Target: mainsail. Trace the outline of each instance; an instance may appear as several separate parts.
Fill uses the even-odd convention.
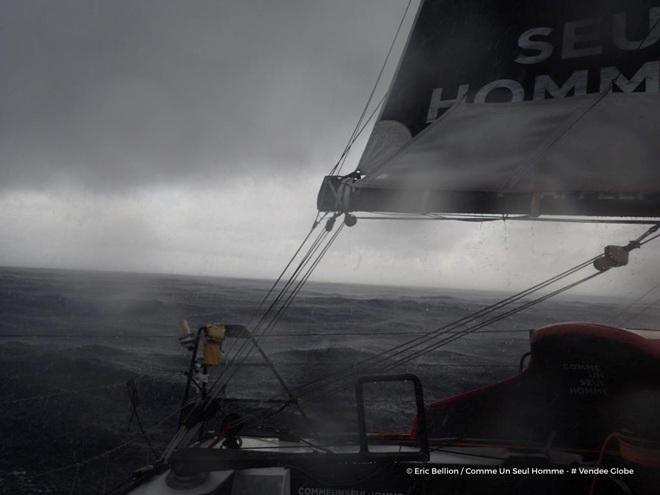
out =
[[[326,176],[319,194],[318,207],[324,211],[373,211],[419,213],[529,214],[631,216],[660,216],[660,9],[660,1],[589,0],[585,1],[553,0],[536,1],[426,0],[420,10],[389,92],[356,171],[348,177]]]

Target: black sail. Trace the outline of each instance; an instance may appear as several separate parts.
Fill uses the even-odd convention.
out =
[[[318,197],[319,210],[400,212],[413,213],[504,213],[604,216],[660,216],[660,1],[603,0],[426,0],[422,5],[388,95],[355,174],[348,178],[326,177]]]

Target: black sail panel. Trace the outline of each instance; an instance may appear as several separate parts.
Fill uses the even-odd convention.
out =
[[[571,215],[660,216],[660,65],[660,0],[536,0],[532,1],[426,0],[422,6],[389,94],[358,167],[358,173],[349,179],[328,178],[324,181],[317,204],[321,210],[463,213],[534,213]]]

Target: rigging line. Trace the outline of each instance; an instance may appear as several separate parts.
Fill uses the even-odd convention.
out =
[[[363,360],[355,365],[351,366],[346,372],[342,372],[331,376],[311,381],[294,389],[294,392],[300,397],[310,395],[318,391],[332,386],[351,378],[356,371],[362,371],[358,366],[365,368],[364,364],[380,357],[383,365],[388,364],[381,358],[388,352],[396,351],[401,346],[395,346],[387,351]],[[569,275],[573,272],[593,262],[598,257],[596,257],[548,280],[558,279],[562,275],[566,274]],[[532,289],[529,289],[518,294],[526,295]],[[478,313],[482,313],[489,308],[485,308]],[[506,299],[509,300],[516,296],[514,295]],[[536,285],[542,288],[543,283]],[[450,326],[447,325],[437,330]],[[311,390],[308,389],[313,386],[315,387]],[[465,317],[461,319],[464,320],[469,317]],[[496,304],[490,306],[493,308]],[[433,332],[427,332],[426,335]]]
[[[642,246],[646,244],[651,241],[656,240],[654,239],[660,238],[660,234],[658,234],[640,243],[640,246]]]
[[[659,298],[654,301],[651,302],[646,305],[639,311],[634,315],[632,315],[627,321],[626,319],[626,324],[632,321],[653,307],[659,304],[660,302],[660,298]]]
[[[626,324],[630,322],[632,318],[629,318],[624,321],[623,317],[627,315],[632,312],[633,307],[638,304],[649,295],[659,288],[660,288],[660,282],[659,282],[645,292],[640,296],[631,302],[617,313],[614,317],[617,323]],[[641,313],[641,311],[631,316],[635,317]]]
[[[279,290],[278,294],[265,311],[261,315],[251,331],[252,336],[257,331],[264,320],[268,318],[273,309],[278,303],[285,293],[288,291],[293,280],[297,278],[300,271],[307,262],[310,256],[318,247],[323,238],[327,235],[326,230],[319,232],[304,256],[299,262],[296,268],[282,288]],[[244,350],[250,343],[251,338],[242,342],[239,348],[229,360],[227,364],[220,374],[219,378],[223,375],[227,368]]]
[[[425,348],[402,359],[391,364],[386,370],[399,366],[430,352],[432,352],[467,335],[487,326],[507,318],[558,295],[601,275],[606,272],[595,272],[574,282],[510,310],[494,317],[489,320],[476,324],[460,333],[451,335],[439,342],[434,343],[431,347]]]
[[[409,0],[398,25],[384,60],[378,73],[377,77],[357,122],[342,154],[337,162],[328,175],[333,175],[335,171],[340,165],[347,154],[356,138],[361,133],[356,133],[361,124],[363,119],[372,100],[376,90],[381,80],[390,58],[394,47],[399,36],[400,32],[408,13],[412,0]]]
[[[269,309],[270,312],[275,311],[278,302],[287,297],[288,297],[291,292],[290,288],[299,282],[298,277],[302,271],[306,269],[307,265],[321,246],[330,232],[324,230],[319,236],[317,240],[311,249],[305,256],[295,272],[293,277],[289,279],[284,291],[280,292],[277,299],[274,302]],[[266,315],[264,315],[255,328],[255,334],[260,331],[262,332],[256,337],[258,338],[263,333],[262,328],[268,325],[266,319]]]
[[[419,349],[413,351],[399,360],[389,364],[385,367],[385,371],[409,362],[428,353],[436,350],[463,337],[518,313],[570,289],[595,277],[605,272],[597,272],[577,281],[517,307],[503,313],[494,316],[486,321],[478,322],[467,328],[444,337],[441,341],[433,343],[429,346]],[[444,336],[448,332],[443,332],[437,336]]]
[[[257,345],[262,337],[273,328],[277,324],[293,302],[313,272],[337,238],[342,230],[344,225],[342,222],[339,226],[313,262],[311,266],[308,267],[306,272],[280,308],[268,325],[256,339]],[[242,362],[246,360],[254,349],[252,345]],[[236,367],[225,383],[229,382],[238,369]],[[288,390],[289,397],[294,399],[294,395]]]
[[[408,363],[413,360],[421,357],[426,354],[430,353],[480,329],[516,314],[559,294],[600,275],[605,272],[596,272],[572,283],[506,312],[495,316],[488,320],[476,324],[458,333],[451,334],[440,341],[435,343],[430,346],[419,349],[400,359],[389,364],[378,367],[373,367],[363,371],[365,373],[374,373],[378,372],[385,373],[395,368]],[[334,384],[334,386],[324,389],[324,393],[329,394],[338,391],[343,388],[341,383]],[[304,396],[314,396],[315,391],[312,391]]]
[[[313,272],[330,248],[340,233],[343,227],[343,224],[341,224],[313,263],[308,269],[303,277],[282,307],[278,311],[278,312],[268,326],[259,337],[259,339],[264,337],[281,319],[284,314],[288,309],[295,299]]]
[[[306,275],[297,288],[299,292],[302,287],[313,271],[338,236],[342,229],[344,224],[340,224],[340,225],[324,248],[324,250],[317,258],[313,266],[308,271]],[[277,414],[283,410],[291,404],[291,402],[287,402],[276,411],[272,412],[274,406],[267,407],[265,413],[257,414],[252,414],[242,419],[238,424],[243,424],[253,420],[257,420],[262,421],[275,414]],[[289,397],[296,405],[303,415],[306,417],[301,407],[298,403],[296,398],[292,391],[286,390]],[[256,406],[255,410],[261,410],[268,399],[265,399]],[[226,382],[228,382],[234,376],[232,374]]]
[[[492,318],[487,322],[476,323],[473,327],[482,327],[505,318],[516,312],[520,312],[534,304],[542,302],[558,294],[598,276],[605,272],[597,272],[573,283],[563,287],[514,309],[496,316]],[[516,296],[530,294],[567,276],[574,273],[590,264],[602,255],[599,255],[573,268],[568,270],[563,273],[518,294],[505,299],[498,304],[492,305],[488,308],[494,308],[489,311],[484,312],[487,308],[474,314],[482,313],[484,315],[494,312],[495,310],[505,306],[502,302],[506,301],[519,300]],[[635,244],[639,247],[660,237],[660,233],[649,237],[660,228],[660,224],[656,224],[639,237],[636,241],[631,242],[629,245]],[[326,388],[333,383],[325,379],[313,381],[295,389],[299,397],[306,395],[310,395],[310,392],[305,392],[305,389],[320,382],[327,381],[324,385]],[[342,373],[329,377],[337,381],[337,377],[341,380],[346,373]],[[439,347],[449,342],[436,342],[434,346]],[[451,337],[452,341],[462,337],[463,335],[455,335]],[[381,356],[398,348],[394,348],[379,354]],[[373,357],[361,361],[362,364],[373,360]],[[407,358],[411,359],[415,358],[414,354],[410,353]],[[318,386],[313,391],[317,391],[322,387]],[[403,364],[402,360],[396,364]],[[413,341],[418,341],[421,339],[413,339]],[[432,352],[429,349],[425,352]],[[461,320],[466,320],[467,316]],[[438,330],[445,328],[446,326],[439,329]],[[350,368],[355,368],[355,365]],[[349,376],[353,373],[349,373]]]
[[[321,212],[318,212],[309,231],[294,253],[291,257],[288,262],[266,294],[261,300],[257,308],[256,313],[258,313],[263,307],[265,303],[280,282],[291,265],[309,239],[313,232],[319,224],[321,220],[327,216],[327,212],[319,218]],[[232,341],[227,347],[227,354],[229,355],[235,345]],[[249,329],[252,325],[256,316],[252,316],[248,325]]]
[[[138,406],[131,392],[131,387],[130,382],[125,382],[128,389],[129,396],[129,400],[131,405],[132,411],[132,416],[135,416],[138,427],[143,437],[154,457],[154,459],[158,459],[158,455],[144,427],[140,416],[138,410]],[[133,381],[133,388],[135,385]]]
[[[253,340],[246,341],[239,351],[245,355],[236,354],[230,365],[226,366],[214,382],[209,391],[209,396],[217,397],[217,392],[213,392],[220,386],[220,391],[222,391],[236,373],[239,364],[245,362],[259,342],[258,334]],[[295,277],[297,277],[300,269],[307,264],[307,262],[320,245],[320,243],[316,243],[313,247],[307,254],[303,261],[298,267],[295,273]],[[271,368],[289,397],[292,398],[293,396],[288,386],[284,381],[275,367],[270,363]],[[318,238],[317,236],[317,241],[324,239],[328,232],[324,230]],[[287,286],[294,281],[293,277],[288,281]],[[227,374],[229,374],[228,378],[222,381]],[[267,355],[263,357],[268,361]],[[282,291],[279,296],[283,295]]]
[[[505,318],[530,307],[534,305],[534,301],[542,301],[544,296],[543,296],[534,300],[530,301],[499,315],[496,315],[486,320],[487,324],[495,323]],[[450,338],[457,335],[461,335],[465,332],[474,327],[474,325],[482,325],[478,327],[483,329],[484,323],[482,322],[478,322],[476,318],[471,318],[471,320],[475,324],[465,329],[460,330],[457,332],[450,332],[451,329],[447,329],[442,332],[437,333],[423,343],[425,344],[430,342],[440,336],[443,336],[449,334]],[[500,309],[507,306],[505,305],[496,309]],[[551,292],[551,296],[556,294]],[[492,311],[487,314],[493,313],[495,311]],[[396,354],[401,354],[401,352],[397,352]],[[547,284],[544,288],[551,284]],[[518,298],[517,301],[523,298]],[[575,273],[580,270],[576,270]],[[412,347],[408,349],[414,349]],[[402,351],[406,353],[406,350]]]
[[[291,257],[288,262],[266,294],[261,300],[257,308],[256,313],[260,311],[277,286],[281,281],[293,262],[309,239],[313,232],[319,224],[328,214],[327,212],[322,215],[318,212],[315,217],[313,224],[309,231],[294,253]],[[235,345],[234,343],[230,343],[227,347],[227,354],[229,355]],[[248,325],[248,329],[249,329],[257,316],[252,316]]]
[[[85,460],[63,466],[32,475],[31,478],[38,478],[77,467],[89,464],[98,460],[105,458],[135,442],[142,437],[139,435],[135,435],[128,440],[112,448],[90,457]],[[182,408],[178,408],[160,420],[156,423],[146,428],[146,432],[158,427],[179,413]]]
[[[327,230],[322,230],[317,236],[299,263],[294,271],[278,294],[254,326],[252,333],[256,334],[266,322],[268,318],[280,302],[287,294],[290,290],[291,286],[295,284],[299,276],[311,259],[322,244],[328,234]]]
[[[256,312],[260,311],[267,300],[280,282],[287,271],[313,232],[319,224],[328,214],[326,211],[321,217],[318,211],[311,228],[290,259],[264,297],[263,297],[258,306]]]
[[[258,339],[262,338],[278,321],[291,304],[311,275],[332,245],[340,233],[344,225],[342,222],[338,228],[308,269],[283,305],[279,308],[277,313],[268,325],[258,337]]]
[[[387,92],[383,94],[379,101],[370,114],[351,142],[351,146],[352,146],[369,124],[383,104],[386,98],[390,94]],[[344,160],[346,158],[344,155]]]
[[[413,331],[409,332],[401,331],[376,331],[372,333],[364,332],[352,332],[309,332],[304,334],[296,333],[272,333],[263,337],[264,338],[287,338],[291,337],[295,338],[316,337],[354,336],[358,337],[360,336],[371,337],[369,338],[384,336],[397,336],[404,337],[414,335],[423,335],[427,332],[419,331]],[[531,329],[494,329],[489,333],[528,333]]]
[[[430,333],[428,338],[421,337],[416,339],[412,339],[410,342],[416,341],[419,342],[411,346],[406,344],[409,349],[401,349],[398,351],[394,351],[394,355],[400,354],[420,345],[425,341],[429,342],[433,339],[438,337],[430,334],[435,333],[444,329],[446,331],[447,328],[451,328],[450,324],[443,327],[441,327],[435,331]],[[568,270],[562,274],[556,276],[549,280],[557,281],[562,279],[571,274],[576,272],[589,265],[598,258],[601,256],[599,255],[577,266],[572,269]],[[643,239],[659,229],[660,229],[660,224],[656,224],[645,232],[635,241],[633,243],[637,242],[640,246],[656,238],[660,237],[660,234],[652,237],[643,242],[639,242],[640,239]],[[379,356],[384,356],[389,353],[390,354],[392,353],[392,349],[381,353],[379,355],[373,356],[362,361],[359,365],[372,361]],[[535,287],[545,286],[550,285],[547,281],[541,284],[537,284]],[[525,292],[531,293],[536,291],[539,289],[533,290],[529,289],[520,293],[518,294],[523,294]],[[529,303],[524,304],[521,310],[529,307]],[[519,295],[517,294],[506,299],[511,300],[517,296]],[[474,314],[482,313],[480,317],[484,315],[484,310],[481,311]],[[470,321],[470,316],[461,319]],[[568,285],[566,290],[574,286],[575,285]],[[492,322],[499,321],[496,316]],[[585,282],[591,278],[591,276],[582,281]],[[550,293],[549,298],[556,294]],[[598,272],[593,275],[597,275],[603,272]],[[499,307],[504,307],[505,305],[500,304]],[[541,298],[541,302],[546,299]],[[473,316],[472,320],[477,320]],[[315,380],[318,382],[323,380]],[[353,370],[348,370],[352,373]],[[320,385],[316,383],[317,387]],[[516,298],[520,300],[520,297]],[[493,307],[498,305],[492,305]],[[341,377],[341,374],[337,376]],[[461,320],[458,320],[459,323]],[[509,315],[503,316],[505,317]],[[439,334],[442,335],[442,333]]]
[[[559,293],[569,289],[580,283],[586,282],[586,281],[599,275],[604,272],[597,272],[574,283],[559,289],[554,292],[538,298],[540,302],[554,296]],[[560,280],[564,274],[568,275],[575,272],[594,261],[601,256],[599,255],[565,272],[548,280],[554,280],[552,279]],[[639,243],[639,239],[643,239],[660,228],[660,224],[657,225],[652,227],[638,238],[638,242],[639,246],[640,246],[660,237],[660,234],[651,237]],[[504,318],[503,314],[502,314],[492,318],[493,321],[497,321]],[[530,293],[535,291],[529,289],[518,294]],[[310,393],[308,392],[304,394],[299,392],[299,397],[303,395],[310,395]],[[248,419],[259,419],[253,415]],[[296,388],[297,392],[305,386]],[[515,308],[516,311],[523,311],[519,308]],[[511,299],[516,296],[512,296],[505,299]],[[523,309],[526,309],[527,305],[523,305]],[[545,283],[541,283],[536,286],[541,286]],[[330,384],[326,383],[325,385],[326,387]],[[311,382],[306,385],[309,385],[313,382]],[[369,361],[369,359],[363,361]],[[314,390],[318,390],[318,386],[317,388]],[[248,418],[247,420],[242,422],[247,422]],[[276,414],[277,412],[271,414]]]
[[[376,334],[364,332],[318,332],[296,333],[291,332],[285,333],[277,332],[264,336],[264,338],[275,338],[298,337],[303,338],[309,336],[371,336],[396,336],[421,335],[425,333],[421,331],[402,332],[388,331],[380,331]],[[29,334],[30,335],[12,334],[0,335],[0,338],[7,337],[7,338],[26,337],[49,337],[49,335]],[[152,367],[150,368],[163,372],[181,374],[180,370],[174,369]],[[171,340],[171,335],[153,335],[151,336],[141,336],[140,338],[166,339]],[[504,329],[500,332],[505,333],[526,332],[530,329]],[[53,337],[67,338],[66,334],[62,336],[58,335]],[[96,338],[93,336],[84,336],[87,338]],[[345,302],[349,303],[350,299]]]
[[[288,292],[290,287],[298,276],[300,272],[306,265],[313,254],[318,248],[325,237],[329,233],[323,229],[317,236],[305,255],[296,268],[293,273],[280,291],[277,297],[273,300],[268,308],[262,315],[252,333],[254,339],[255,334],[266,319],[283,296]],[[223,377],[241,360],[241,356],[245,353],[247,349],[253,349],[253,344],[252,339],[245,339],[241,344],[232,357],[228,361],[226,365],[221,371],[209,389],[209,395]]]
[[[433,343],[429,346],[415,350],[407,355],[393,362],[379,366],[375,366],[363,371],[365,373],[387,372],[395,368],[408,363],[411,361],[436,350],[479,330],[480,329],[516,314],[587,281],[600,275],[605,272],[597,272],[531,301],[525,304],[493,317],[485,321],[479,322],[459,332],[444,337],[441,341]],[[338,383],[331,388],[326,388],[323,392],[328,393],[336,392],[342,388],[342,384]],[[313,395],[313,393],[305,395]]]
[[[428,333],[424,336],[413,339],[398,348],[387,350],[363,360],[352,367],[348,370],[349,376],[356,367],[386,356],[389,354],[395,356],[426,343],[430,342],[449,329],[464,325],[470,322],[487,315],[507,305],[543,288],[572,274],[588,266],[594,261],[602,255],[599,255],[583,263],[531,288],[510,297],[473,314],[458,320],[452,324],[446,325]],[[630,243],[630,245],[638,244],[640,246],[660,236],[660,233],[642,242],[639,242],[660,229],[660,222],[650,228],[635,240]],[[328,381],[333,377],[319,379],[309,383],[319,386],[319,382]]]
[[[591,264],[598,257],[594,257],[564,272],[534,286],[490,305],[478,311],[435,329],[424,333],[422,336],[412,339],[400,345],[395,346],[382,352],[364,359],[352,366],[344,372],[338,374],[339,379],[351,376],[354,371],[360,366],[376,360],[381,359],[392,353],[397,354],[411,348],[421,344],[430,339],[440,332],[456,328],[462,326],[487,315],[518,300],[578,271]],[[320,386],[319,382],[333,380],[332,376],[310,382],[299,387]]]
[[[350,151],[350,148],[360,136],[369,124],[383,104],[386,98],[390,94],[386,92],[387,93],[383,94],[379,101],[373,109],[367,119],[357,133],[350,143],[350,146],[346,153],[342,155],[338,164],[339,168],[336,173],[339,175],[342,167],[346,160],[348,156],[348,151]]]
[[[534,300],[524,304],[507,312],[495,317],[488,322],[480,323],[473,327],[472,331],[482,328],[487,325],[495,323],[516,313],[527,309],[532,306],[555,296],[606,272],[598,272],[583,278],[566,286]],[[427,349],[423,349],[422,356],[424,353],[431,352],[439,348],[462,337],[464,335],[456,334],[445,339],[446,343],[437,343]],[[639,243],[640,239],[644,239],[660,228],[660,224],[656,224],[645,232],[635,241],[630,244]],[[654,239],[660,237],[659,234],[639,244],[641,245]],[[466,329],[465,332],[468,333],[472,329]],[[396,367],[398,364],[394,364]]]
[[[349,149],[347,148],[346,152],[341,155],[339,160],[329,175],[336,173],[338,175],[348,155],[350,148],[363,132],[369,124],[383,104],[386,98],[389,94],[389,92],[384,93],[379,101],[373,109],[367,119],[357,133],[350,143]],[[335,172],[333,171],[339,166],[339,171]]]
[[[657,231],[660,226],[660,223],[657,223],[643,234],[639,237],[637,239],[635,242],[639,242],[639,245],[642,246],[647,243],[651,241],[660,237],[660,234],[657,234],[647,239],[648,236]]]

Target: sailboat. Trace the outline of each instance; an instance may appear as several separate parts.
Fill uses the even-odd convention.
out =
[[[321,183],[314,225],[260,306],[255,322],[204,323],[195,332],[185,323],[180,341],[191,354],[178,431],[158,462],[140,469],[111,493],[150,494],[285,494],[308,495],[466,493],[538,493],[631,494],[657,493],[660,469],[660,342],[641,332],[588,322],[565,322],[530,331],[529,352],[520,359],[520,373],[510,379],[450,397],[429,397],[420,378],[405,369],[412,360],[602,275],[625,269],[630,259],[660,236],[660,2],[656,0],[542,0],[538,1],[425,0],[408,14],[414,18],[390,85],[381,101],[371,105],[374,91],[341,158]],[[439,328],[423,334],[329,376],[293,387],[280,376],[260,340],[279,320],[344,227],[358,228],[363,219],[395,220],[569,222],[626,223],[640,227],[636,239],[613,240],[591,259],[580,260],[555,276]],[[225,385],[242,359],[252,353],[260,356],[282,386],[270,396],[255,398],[258,407],[245,416],[226,413]],[[355,431],[342,437],[318,430],[304,408],[305,396],[334,393],[349,384],[355,391]],[[411,408],[410,427],[402,431],[371,431],[365,389],[374,384],[407,386]],[[356,169],[342,174],[346,154],[373,116],[376,120]],[[296,411],[300,428],[256,429],[265,418],[274,418],[285,409]],[[234,355],[223,356],[225,342],[238,342]]]

